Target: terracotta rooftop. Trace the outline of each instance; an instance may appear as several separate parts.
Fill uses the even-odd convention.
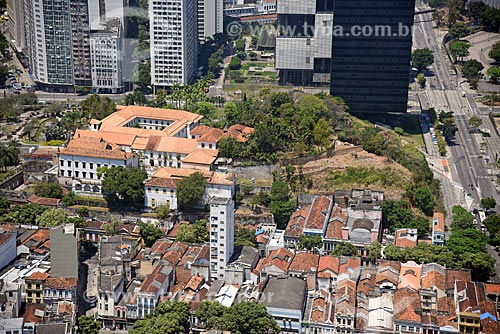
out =
[[[327,227],[326,234],[325,232],[325,237],[326,239],[339,240],[343,240],[342,235],[342,229],[344,228],[345,224],[345,220],[341,220],[341,219],[337,217],[331,219]]]
[[[417,243],[417,229],[397,229],[395,233],[396,234],[395,239],[395,244],[397,247],[404,248],[409,247],[407,248],[412,248],[416,247]]]
[[[287,272],[294,255],[294,254],[285,248],[279,248],[281,249],[271,251],[267,257],[262,264],[261,270],[265,269],[263,268],[274,266],[278,268],[283,272]]]
[[[238,124],[235,124],[228,129],[226,133],[230,136],[234,138],[239,142],[245,142],[247,141],[249,136],[254,132],[254,128],[253,128]]]
[[[420,307],[420,297],[418,291],[408,287],[398,288],[395,293],[394,298],[394,321],[406,321],[410,322],[421,323],[421,316],[419,315]]]
[[[188,282],[184,288],[186,290],[191,290],[195,292],[196,292],[205,281],[205,280],[204,276],[198,275],[193,275]]]
[[[122,161],[127,160],[134,155],[130,152],[125,152],[121,150],[120,146],[113,144],[107,142],[101,138],[73,138],[68,144],[66,148],[61,149],[60,154],[78,156],[83,156],[99,158],[118,160]]]
[[[444,273],[439,272],[438,270],[431,270],[427,272],[422,274],[421,281],[421,288],[424,289],[432,289],[437,288],[441,290],[442,291],[446,292],[446,282]]]
[[[316,272],[318,267],[319,259],[319,255],[308,252],[300,252],[296,253],[288,269],[290,271],[312,272]]]
[[[158,179],[170,179],[174,181],[189,177],[192,174],[196,173],[201,173],[206,180],[208,184],[233,185],[235,175],[231,173],[225,174],[220,173],[212,171],[200,170],[185,168],[173,168],[166,167],[158,169],[152,174],[151,179],[157,178]]]
[[[446,274],[446,289],[453,289],[455,281],[470,281],[472,280],[470,271],[465,269],[447,269]]]
[[[170,246],[165,252],[163,256],[162,255],[162,260],[166,260],[170,265],[176,266],[179,261],[189,247],[186,243],[175,242],[170,245]]]
[[[151,253],[163,255],[172,244],[172,241],[164,239],[160,239],[156,241],[155,242],[151,248]]]
[[[444,214],[440,212],[435,212],[433,218],[433,228],[435,232],[445,232],[444,219]]]
[[[25,312],[23,316],[25,324],[26,323],[30,323],[28,322],[37,323],[42,322],[43,318],[43,316],[38,316],[41,315],[45,315],[46,305],[44,304],[26,304],[25,308]]]
[[[163,188],[176,189],[177,187],[176,183],[173,179],[169,178],[168,178],[151,177],[150,179],[145,182],[145,185],[149,187],[158,187]]]
[[[416,263],[412,261],[407,262],[401,265],[399,285],[398,283],[398,289],[409,287],[415,290],[420,289],[420,281],[422,269],[422,265]]]
[[[125,146],[131,146],[136,139],[137,135],[135,134],[126,134],[107,131],[100,131],[80,130],[80,129],[75,132],[74,138],[103,138],[106,142],[120,145]]]
[[[317,275],[318,278],[331,278],[333,274],[337,275],[339,271],[340,258],[335,256],[328,255],[324,255],[319,258],[318,270]]]
[[[223,137],[224,133],[222,130],[215,128],[210,128],[202,134],[198,141],[199,142],[216,143]]]
[[[327,218],[329,208],[332,202],[332,200],[324,196],[320,196],[315,198],[312,203],[307,217],[306,219],[306,223],[304,228],[311,229],[319,230],[323,230],[324,225]]]
[[[176,121],[185,120],[191,122],[197,122],[203,118],[203,116],[185,111],[179,110],[156,108],[141,106],[125,106],[117,105],[117,111],[105,118],[101,122],[102,125],[107,125],[124,126],[131,121],[136,118],[169,121]]]
[[[47,272],[36,272],[32,274],[26,279],[32,280],[35,280],[44,281],[50,276]]]
[[[345,279],[338,282],[337,294],[335,303],[336,305],[336,314],[339,313],[345,316],[350,315],[355,316],[356,294],[356,282],[349,279]]]
[[[379,264],[377,273],[376,278],[376,284],[380,284],[384,282],[389,282],[397,286],[399,282],[399,276],[401,267],[401,263],[396,261],[392,261],[382,260]]]
[[[191,136],[201,136],[213,129],[215,128],[205,125],[203,124],[196,127],[190,131]]]
[[[500,294],[500,284],[496,283],[486,283],[485,285],[486,293],[489,294]]]
[[[60,278],[48,277],[45,282],[44,287],[46,287],[59,290],[65,290],[72,289],[77,287],[77,279],[75,278]]]
[[[166,272],[171,268],[165,267],[167,266],[158,265],[148,277],[141,286],[140,293],[146,293],[157,294],[160,288],[165,282],[169,278]]]
[[[52,198],[40,197],[36,195],[33,195],[28,198],[28,202],[46,206],[56,206],[60,203],[60,199]]]
[[[195,150],[194,150],[187,155],[182,161],[184,163],[191,163],[198,164],[211,165],[216,159],[218,154],[218,150],[214,149],[208,149],[200,148]]]
[[[306,207],[306,208],[293,212],[290,218],[285,231],[284,234],[286,236],[296,237],[300,237],[302,234],[303,229],[305,225],[305,220],[307,216],[309,210],[309,206]]]

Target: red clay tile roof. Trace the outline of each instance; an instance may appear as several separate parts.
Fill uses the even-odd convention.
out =
[[[340,258],[335,256],[328,255],[324,255],[320,257],[318,267],[317,277],[320,278],[330,278],[332,275],[332,273],[338,274],[339,270],[339,268]]]
[[[35,311],[39,310],[45,314],[46,306],[45,304],[27,304],[25,307],[25,311],[23,316],[25,323],[31,322],[35,323],[39,323],[44,319],[41,317],[39,317],[35,315]]]
[[[397,286],[399,280],[399,276],[401,267],[401,263],[396,261],[392,261],[382,260],[378,267],[378,271],[376,277],[376,283],[380,284],[385,281],[388,281]]]
[[[95,220],[88,220],[86,223],[86,229],[95,229],[99,230],[103,229],[103,225],[107,223]]]
[[[125,152],[121,150],[121,147],[115,144],[106,142],[101,138],[73,138],[68,144],[66,148],[61,149],[60,153],[61,155],[82,156],[110,159],[124,161],[134,156],[132,152]]]
[[[72,314],[75,310],[76,308],[74,304],[73,303],[65,302],[59,302],[58,305],[58,314]]]
[[[196,292],[204,282],[205,280],[204,276],[200,275],[193,275],[188,282],[184,288],[186,290],[191,290]]]
[[[500,284],[496,283],[486,283],[485,285],[486,293],[489,294],[500,294]]]
[[[201,136],[213,128],[206,125],[200,125],[194,128],[194,129],[190,131],[190,134],[193,136]]]
[[[422,269],[422,265],[417,264],[411,261],[401,265],[400,276],[400,280],[398,285],[398,289],[406,287],[410,287],[416,290],[420,289],[420,282]]]
[[[224,133],[222,130],[215,128],[211,128],[202,135],[201,136],[198,140],[198,142],[216,143],[223,137]]]
[[[40,197],[36,195],[31,195],[27,200],[28,202],[46,206],[56,206],[60,203],[60,199],[41,197]]]
[[[168,276],[164,273],[162,271],[165,267],[161,265],[158,265],[148,277],[141,286],[140,291],[142,293],[147,293],[156,294],[165,281],[168,279]]]
[[[423,274],[421,278],[421,288],[424,289],[432,289],[437,288],[445,292],[446,292],[446,286],[445,275],[436,270],[431,270],[428,272]]]
[[[169,178],[163,178],[153,177],[148,180],[147,180],[145,184],[146,186],[155,187],[160,187],[165,188],[176,189],[177,187],[176,183],[173,179]]]
[[[288,269],[290,271],[312,272],[316,272],[318,267],[319,259],[319,255],[308,252],[300,252],[296,253]]]
[[[328,239],[338,240],[342,240],[342,229],[343,229],[345,225],[345,221],[346,220],[342,221],[338,219],[334,219],[329,222],[325,235],[325,238]]]
[[[172,241],[164,239],[159,239],[153,244],[151,248],[151,252],[157,254],[161,254],[163,255],[166,251],[172,244]]]
[[[309,206],[303,209],[299,210],[298,210],[293,213],[292,214],[287,225],[284,235],[287,236],[296,237],[300,237],[302,234],[303,229],[305,225],[307,214],[308,214]]]
[[[446,289],[453,289],[455,281],[471,281],[471,273],[469,270],[463,269],[447,269],[446,274]]]
[[[44,272],[36,272],[32,274],[26,279],[32,280],[36,280],[43,281],[47,279],[50,275],[48,273]]]
[[[38,229],[36,232],[23,242],[23,244],[27,244],[29,241],[33,241],[37,243],[38,244],[47,240],[49,240],[50,236],[50,230],[48,229]]]
[[[226,133],[227,135],[232,137],[236,139],[239,142],[245,142],[247,141],[249,136],[254,132],[254,128],[249,127],[238,124],[235,124],[228,129]]]
[[[355,316],[356,294],[356,282],[349,279],[345,279],[338,282],[337,294],[336,301],[336,313],[339,313],[343,315],[350,315]]]
[[[77,284],[77,279],[75,278],[58,278],[48,277],[45,282],[44,287],[46,287],[59,290],[66,290],[76,288]]]
[[[408,233],[408,229],[399,229],[397,230],[396,231],[395,244],[397,247],[404,248],[408,247],[409,248],[413,248],[417,246],[416,229],[415,232],[415,238],[411,238]]]
[[[173,285],[169,288],[169,292],[174,293],[180,291],[182,291],[191,278],[191,270],[187,269],[182,266],[178,266],[175,268],[175,272],[176,280],[174,285]]]
[[[340,260],[339,270],[339,274],[346,273],[347,273],[348,269],[349,268],[350,268],[355,272],[359,272],[361,264],[361,259],[358,257],[341,257]]]
[[[440,212],[435,212],[433,217],[433,221],[436,220],[437,220],[437,224],[433,223],[433,227],[435,232],[445,232],[444,221],[444,214]]]
[[[293,258],[294,254],[285,248],[279,248],[281,249],[271,251],[267,258],[265,260],[262,266],[261,270],[263,270],[267,267],[275,266],[285,273],[288,269]]]
[[[418,312],[420,308],[420,297],[418,291],[412,289],[407,287],[402,288],[398,288],[395,293],[394,300],[394,321],[407,321],[421,324],[421,317]]]
[[[178,263],[190,245],[186,244],[187,243],[174,242],[166,251],[164,255],[162,256],[162,260],[165,260],[170,264],[174,266]]]
[[[327,216],[329,207],[332,202],[332,200],[324,196],[321,196],[314,199],[309,211],[308,215],[306,219],[306,223],[304,228],[322,230],[324,226],[326,217]]]

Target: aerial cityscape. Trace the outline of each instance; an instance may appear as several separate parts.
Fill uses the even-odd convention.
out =
[[[500,334],[500,0],[0,0],[0,334],[385,334]]]

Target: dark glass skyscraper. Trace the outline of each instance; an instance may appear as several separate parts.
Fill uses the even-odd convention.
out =
[[[407,108],[412,39],[412,28],[414,20],[415,0],[334,0],[334,30],[332,40],[331,85],[331,94],[344,98],[352,113],[395,112],[406,112]]]

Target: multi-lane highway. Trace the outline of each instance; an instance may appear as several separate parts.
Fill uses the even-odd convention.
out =
[[[462,195],[466,196],[473,200],[473,205],[478,206],[481,198],[493,196],[500,204],[500,197],[493,181],[496,168],[490,168],[496,154],[500,154],[500,140],[488,115],[479,109],[472,96],[465,94],[460,85],[464,80],[455,74],[442,44],[443,33],[435,29],[431,13],[421,14],[417,19],[414,31],[414,48],[421,48],[427,47],[433,51],[435,60],[428,77],[429,86],[421,95],[429,100],[426,102],[438,111],[452,111],[455,115],[455,119],[458,129],[455,139],[448,148],[449,155],[447,160],[450,167],[452,180],[442,180],[445,204],[449,210],[452,205],[461,204],[461,197],[457,197],[456,186],[453,181],[460,183],[463,189]],[[475,114],[480,116],[483,121],[481,128],[489,129],[491,137],[483,137],[478,133],[473,133],[468,124],[468,119]],[[418,11],[426,9],[422,3],[417,6]],[[480,144],[486,141],[486,145]]]

